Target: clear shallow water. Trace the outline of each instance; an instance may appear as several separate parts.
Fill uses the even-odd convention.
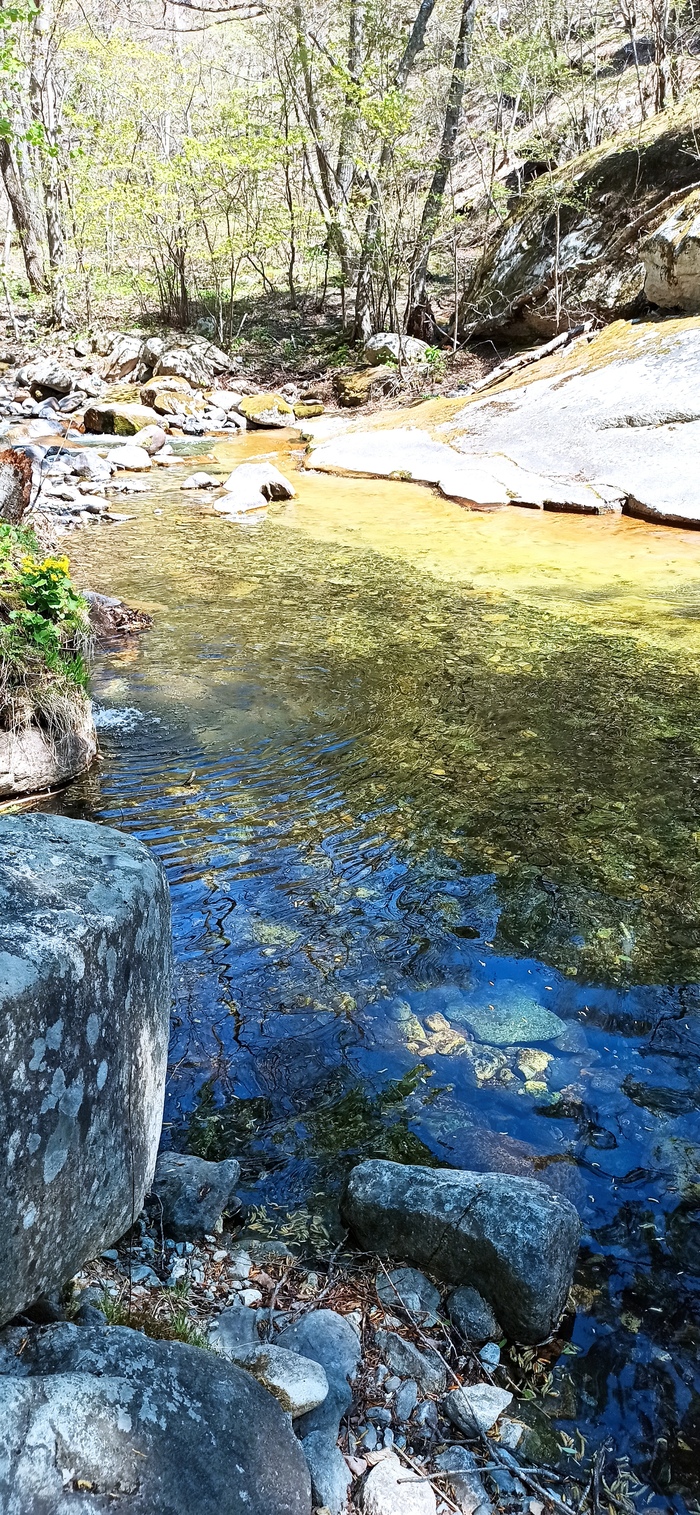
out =
[[[84,534],[71,545],[78,580],[154,610],[155,630],[100,657],[93,675],[104,761],[54,805],[137,833],[162,856],[172,887],[177,974],[166,1119],[171,1140],[210,1156],[242,1155],[247,1198],[274,1223],[317,1238],[334,1229],[336,1200],[348,1166],[362,1154],[536,1175],[575,1200],[587,1228],[576,1287],[575,1354],[562,1357],[548,1405],[570,1432],[611,1436],[666,1505],[697,1501],[700,1436],[697,1305],[700,1264],[700,923],[698,627],[700,540],[631,523],[591,522],[515,511],[475,518],[413,486],[311,478],[299,481],[299,498],[252,527],[228,524],[160,478],[127,527]],[[257,437],[218,449],[213,468],[289,444]]]

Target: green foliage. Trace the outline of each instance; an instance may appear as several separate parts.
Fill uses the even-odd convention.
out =
[[[70,705],[82,709],[81,693],[87,681],[86,653],[91,635],[86,603],[70,582],[68,558],[41,557],[33,533],[3,522],[0,526],[0,728],[26,724],[34,720],[51,725],[52,719],[70,723]]]

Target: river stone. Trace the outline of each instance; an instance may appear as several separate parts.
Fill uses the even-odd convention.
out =
[[[251,425],[266,428],[276,428],[294,425],[294,410],[281,395],[273,393],[242,397],[237,407]]]
[[[157,409],[156,400],[160,394],[180,394],[180,396],[190,396],[192,392],[188,381],[181,377],[171,376],[169,377],[160,377],[143,385],[140,390],[140,398],[143,405]]]
[[[246,502],[255,496],[263,495],[263,503],[273,500],[283,500],[295,497],[295,489],[282,473],[270,462],[241,464],[233,471],[223,485],[227,495],[231,497],[234,508],[242,501]]]
[[[324,1402],[328,1394],[328,1380],[320,1364],[293,1351],[276,1345],[258,1343],[240,1346],[232,1351],[222,1353],[248,1372],[279,1401],[285,1411],[295,1418],[311,1411]]]
[[[122,1515],[225,1515],[311,1515],[309,1472],[288,1418],[276,1402],[248,1373],[201,1349],[176,1342],[154,1341],[131,1329],[63,1324],[38,1330],[9,1330],[0,1341],[0,1413],[3,1425],[3,1454],[0,1460],[0,1508],[8,1512],[47,1511],[59,1515],[118,1508]]]
[[[29,386],[30,392],[34,398],[41,399],[48,397],[63,397],[68,395],[73,387],[74,376],[60,365],[54,358],[47,358],[32,365]]]
[[[446,1372],[445,1365],[436,1353],[420,1350],[411,1342],[392,1332],[380,1330],[376,1332],[376,1343],[382,1360],[400,1377],[414,1379],[426,1394],[444,1392],[446,1381]]]
[[[111,449],[107,455],[107,461],[118,470],[141,472],[151,469],[151,459],[148,452],[140,446],[127,444]]]
[[[431,1484],[427,1481],[423,1481],[392,1452],[373,1467],[366,1478],[362,1495],[362,1509],[365,1515],[435,1515],[436,1501]]]
[[[490,1305],[474,1287],[463,1286],[453,1292],[447,1300],[447,1312],[452,1323],[467,1341],[481,1343],[494,1340],[502,1335],[502,1331]]]
[[[196,1156],[168,1151],[160,1154],[157,1161],[152,1189],[160,1222],[166,1235],[178,1241],[194,1241],[202,1239],[205,1235],[221,1229],[222,1217],[235,1197],[235,1191],[240,1178],[240,1164],[234,1159],[218,1162],[210,1162]]]
[[[568,1296],[581,1233],[581,1222],[572,1204],[539,1181],[505,1174],[433,1169],[369,1159],[352,1170],[343,1199],[343,1216],[363,1249],[410,1259],[453,1284],[470,1283],[491,1304],[505,1331],[516,1341],[535,1343],[548,1337],[559,1319]]]
[[[194,474],[189,477],[180,486],[181,490],[197,490],[215,488],[220,486],[221,481],[202,471]]]
[[[491,1510],[491,1504],[479,1472],[475,1456],[468,1448],[455,1446],[435,1455],[436,1469],[449,1474],[448,1487],[459,1504],[462,1515],[472,1515],[481,1506],[487,1512]]]
[[[10,798],[54,789],[89,768],[97,753],[97,739],[89,701],[78,694],[76,699],[72,726],[51,736],[33,725],[14,732],[0,730],[0,798]]]
[[[399,1268],[387,1272],[380,1272],[376,1279],[376,1289],[379,1301],[391,1310],[402,1305],[410,1312],[420,1317],[424,1315],[433,1315],[440,1308],[441,1298],[440,1293],[424,1274],[413,1268]]]
[[[234,1362],[237,1358],[238,1354],[260,1344],[257,1311],[244,1306],[234,1305],[221,1312],[209,1328],[208,1339],[212,1348]]]
[[[409,1379],[402,1384],[395,1397],[394,1405],[396,1422],[400,1424],[406,1423],[410,1418],[418,1402],[418,1386],[415,1380]]]
[[[86,432],[96,434],[114,434],[124,436],[133,436],[145,427],[154,424],[158,424],[159,417],[155,410],[147,406],[136,403],[123,403],[104,401],[88,405],[84,415],[84,427]]]
[[[489,1383],[478,1383],[454,1389],[446,1398],[443,1406],[450,1420],[467,1435],[486,1434],[496,1423],[500,1414],[505,1410],[512,1401],[513,1397],[511,1393]]]
[[[499,985],[492,1003],[471,1005],[467,997],[451,1013],[451,1018],[467,1025],[478,1041],[491,1045],[502,1046],[547,1042],[559,1038],[567,1028],[565,1023],[516,984],[504,979]]]
[[[133,446],[142,448],[151,456],[157,454],[166,443],[166,434],[162,427],[155,424],[151,424],[143,428],[134,435]]]
[[[121,1236],[138,1216],[153,1176],[162,1118],[171,995],[170,899],[160,863],[140,842],[111,828],[45,814],[0,818],[0,1083],[3,1093],[0,1139],[7,1163],[0,1207],[3,1253],[0,1288],[0,1324],[59,1285]]]

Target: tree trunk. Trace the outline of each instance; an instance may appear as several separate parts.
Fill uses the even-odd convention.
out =
[[[6,137],[0,137],[0,169],[6,194],[9,201],[23,256],[28,280],[33,293],[45,293],[48,286],[44,271],[40,244],[29,201],[24,188],[10,142]]]
[[[55,84],[51,59],[51,0],[45,0],[35,15],[32,44],[32,56],[30,72],[30,99],[35,120],[43,127],[45,142],[41,150],[41,174],[46,215],[50,283],[54,323],[60,327],[66,327],[70,315],[65,284],[65,245],[61,208],[60,183],[56,153],[58,145]]]
[[[381,211],[381,190],[393,157],[393,145],[386,138],[383,143],[377,172],[372,182],[371,194],[364,231],[357,281],[354,336],[356,340],[365,340],[373,333],[374,280],[375,276]],[[425,33],[435,5],[435,0],[422,0],[396,73],[395,88],[402,91],[424,45]]]
[[[350,83],[346,91],[345,106],[341,127],[336,176],[336,181],[341,203],[347,205],[353,181],[355,168],[354,149],[357,132],[358,110],[354,92],[357,88],[362,61],[362,48],[364,36],[365,0],[350,0],[350,12],[348,54],[348,72]]]
[[[461,115],[465,85],[465,74],[469,59],[477,0],[463,0],[463,5],[441,142],[432,180],[425,203],[412,264],[406,328],[425,338],[429,327],[433,333],[436,329],[427,294],[428,264],[433,241],[439,222],[448,177],[452,167]]]
[[[337,185],[325,143],[320,115],[314,89],[306,28],[301,4],[297,2],[294,6],[294,20],[306,102],[306,116],[313,135],[319,182],[315,187],[328,229],[329,243],[331,249],[336,255],[340,264],[343,284],[347,285],[350,281],[352,258],[350,244]]]

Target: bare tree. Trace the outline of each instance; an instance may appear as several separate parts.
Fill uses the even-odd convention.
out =
[[[49,262],[49,275],[54,321],[60,327],[66,326],[70,314],[65,282],[65,239],[63,226],[59,164],[59,112],[53,54],[54,50],[52,0],[39,0],[33,22],[29,91],[34,120],[41,127],[43,139],[40,150],[40,164],[46,219]]]
[[[394,146],[386,137],[382,146],[378,168],[372,180],[370,199],[364,230],[357,281],[355,315],[355,340],[366,339],[373,331],[374,282],[380,229],[382,188],[394,155]],[[422,0],[398,67],[395,78],[395,88],[402,92],[425,43],[425,34],[436,0]]]
[[[431,184],[425,202],[412,263],[406,325],[409,331],[428,340],[434,340],[436,328],[427,293],[427,284],[429,257],[441,214],[447,181],[452,167],[462,110],[466,76],[476,9],[476,0],[463,0],[460,25],[447,101],[441,142]]]
[[[35,210],[30,198],[16,159],[12,144],[8,137],[2,136],[0,140],[0,169],[6,194],[11,207],[13,218],[24,260],[28,280],[33,293],[46,293],[47,285],[41,249],[41,233],[36,221]]]

